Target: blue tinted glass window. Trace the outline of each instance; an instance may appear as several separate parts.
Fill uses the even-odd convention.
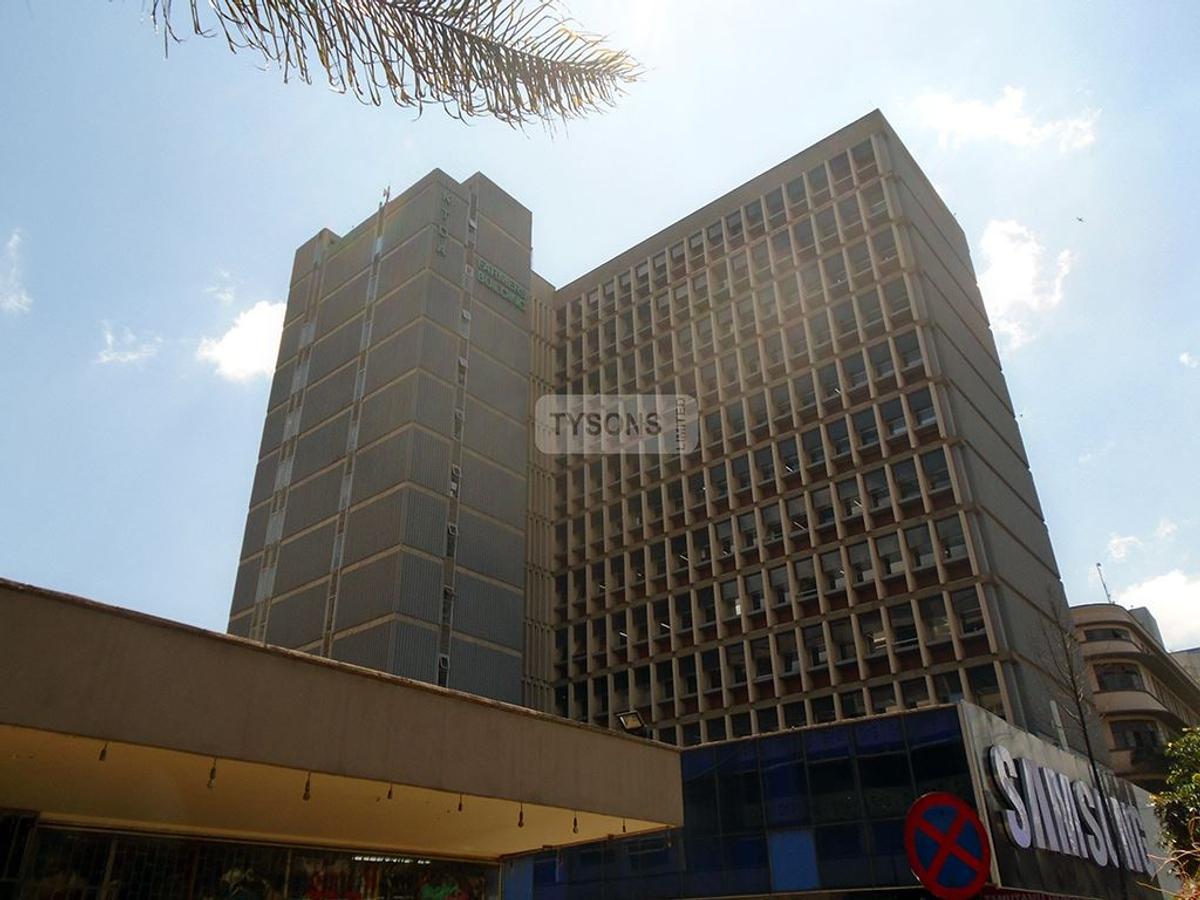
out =
[[[904,885],[916,883],[916,879],[911,871],[904,842],[904,819],[876,822],[870,824],[871,850],[874,861],[876,884],[889,884]]]
[[[878,719],[862,723],[854,726],[855,742],[859,754],[870,754],[904,750],[904,741],[900,719],[896,717]]]
[[[941,709],[907,716],[905,722],[909,743],[914,747],[937,743],[958,742],[962,740],[957,711],[953,709]]]
[[[535,885],[549,885],[558,882],[560,878],[559,856],[556,852],[537,856],[534,862],[533,879]]]
[[[910,752],[917,795],[935,791],[944,791],[955,794],[973,804],[973,789],[965,752],[962,744],[954,743],[915,748]]]
[[[770,887],[767,846],[765,837],[760,835],[725,838],[723,843],[725,866],[723,888],[726,893],[753,893],[769,891]]]
[[[794,826],[808,824],[809,818],[806,769],[803,762],[800,740],[797,735],[783,735],[760,742],[761,765],[763,792],[767,824]]]
[[[776,892],[810,890],[820,886],[814,836],[812,830],[790,830],[770,833],[768,837],[772,879],[772,890]]]
[[[715,838],[701,838],[688,836],[685,840],[685,870],[682,877],[683,892],[685,896],[714,896],[722,893],[722,882],[721,871],[724,864],[719,840]]]
[[[684,820],[690,834],[702,835],[716,833],[719,829],[719,821],[717,799],[717,787],[715,778],[710,778],[703,781],[694,781],[683,784]]]
[[[862,824],[832,826],[816,829],[816,841],[822,887],[852,887],[870,885],[873,879],[869,856],[866,851]]]
[[[854,773],[854,762],[850,758],[809,765],[809,777],[813,819],[817,822],[833,822],[861,818],[862,814]]]
[[[815,729],[804,735],[805,752],[810,760],[844,758],[851,756],[850,737],[851,733],[849,728],[845,727]]]
[[[681,754],[681,774],[684,782],[710,775],[715,769],[715,759],[712,747],[687,751]]]
[[[868,818],[882,818],[905,815],[916,797],[907,754],[895,753],[858,758],[859,774],[865,810]]]
[[[744,741],[717,748],[718,758],[717,779],[721,829],[726,834],[760,830],[763,825],[762,797],[756,743],[752,741]]]

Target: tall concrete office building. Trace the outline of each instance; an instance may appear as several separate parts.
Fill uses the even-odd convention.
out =
[[[635,708],[655,738],[683,745],[966,698],[1052,740],[1071,730],[1053,654],[1067,621],[1059,574],[962,230],[881,114],[872,113],[700,209],[555,292],[556,388],[574,394],[645,391],[695,395],[700,404],[702,452],[683,458],[615,457],[565,461],[556,485],[556,704],[561,714],[612,727],[618,714]]]
[[[881,114],[875,111],[557,291],[530,271],[530,213],[479,174],[461,184],[435,171],[343,238],[324,231],[299,250],[229,625],[237,633],[540,708],[609,728],[635,709],[654,738],[684,745],[967,698],[1052,739],[1071,731],[1053,651],[1067,620],[1058,572],[963,233]],[[700,402],[701,448],[683,456],[541,457],[533,446],[532,400],[548,393],[686,393]]]
[[[278,360],[255,474],[228,630],[237,634],[533,707],[547,704],[546,653],[525,652],[550,645],[544,627],[527,624],[526,598],[547,610],[550,579],[545,535],[549,534],[549,476],[531,462],[527,437],[531,394],[547,383],[550,354],[530,341],[538,318],[549,322],[549,289],[530,272],[531,213],[480,174],[461,184],[436,170],[342,237],[324,229],[296,253]],[[542,570],[529,575],[541,552]]]

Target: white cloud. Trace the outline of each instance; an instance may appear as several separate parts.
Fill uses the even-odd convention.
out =
[[[205,293],[215,298],[224,306],[230,306],[237,298],[237,282],[228,270],[220,268],[216,270],[215,283],[204,289]]]
[[[119,333],[115,332],[108,322],[102,322],[104,346],[97,356],[96,362],[103,364],[121,364],[140,363],[156,355],[162,343],[161,337],[150,335],[139,338],[127,328],[122,328]]]
[[[1181,364],[1188,368],[1195,368],[1200,367],[1200,358],[1186,351],[1179,355],[1178,359]]]
[[[1052,272],[1046,272],[1045,249],[1031,229],[1013,220],[989,220],[979,243],[985,268],[979,278],[979,286],[994,330],[1006,339],[1009,349],[1014,349],[1030,341],[1039,315],[1059,305],[1063,298],[1063,285],[1075,259],[1069,250],[1063,250],[1055,258]]]
[[[1100,114],[1099,109],[1085,109],[1077,115],[1039,122],[1025,108],[1025,91],[1020,88],[1005,86],[999,99],[992,103],[969,99],[960,100],[947,93],[927,93],[915,101],[916,112],[926,126],[937,129],[940,146],[956,148],[968,142],[994,140],[1021,147],[1032,147],[1051,142],[1056,143],[1060,152],[1067,153],[1088,147],[1096,141],[1096,124]]]
[[[22,249],[24,238],[23,232],[18,228],[12,231],[0,255],[0,310],[6,314],[17,315],[29,312],[34,302],[24,286],[22,271],[23,266]]]
[[[1087,465],[1110,454],[1115,447],[1115,441],[1109,440],[1098,448],[1087,450],[1078,456],[1078,461],[1080,465]]]
[[[1155,530],[1154,537],[1160,540],[1166,540],[1172,538],[1178,530],[1178,525],[1170,519],[1165,518],[1160,521]]]
[[[239,313],[233,325],[220,338],[203,338],[196,352],[197,359],[214,363],[218,375],[230,381],[244,382],[259,376],[272,374],[278,350],[286,304],[261,301],[249,309]]]
[[[1174,650],[1200,646],[1200,617],[1196,614],[1200,606],[1200,576],[1186,574],[1177,569],[1136,584],[1118,593],[1116,600],[1126,607],[1147,607],[1158,621],[1168,648]]]
[[[1106,547],[1111,558],[1115,560],[1124,560],[1132,550],[1140,546],[1142,543],[1141,539],[1133,535],[1122,536],[1116,534],[1112,534]]]

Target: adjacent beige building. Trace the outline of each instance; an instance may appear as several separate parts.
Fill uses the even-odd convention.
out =
[[[1174,652],[1172,655],[1175,659],[1190,675],[1200,685],[1200,647],[1186,650]]]
[[[1154,619],[1146,609],[1129,610],[1115,604],[1091,604],[1072,608],[1076,635],[1082,647],[1089,685],[1094,692],[1094,704],[1101,718],[1115,773],[1151,791],[1161,788],[1168,768],[1162,750],[1185,728],[1200,725],[1200,685],[1174,655],[1167,652]]]

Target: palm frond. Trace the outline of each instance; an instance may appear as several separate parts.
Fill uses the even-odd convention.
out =
[[[205,37],[220,32],[232,51],[251,50],[281,68],[285,82],[294,74],[310,84],[315,70],[324,70],[331,86],[377,106],[389,98],[398,105],[422,110],[426,104],[440,105],[458,119],[490,116],[512,125],[570,119],[613,105],[625,86],[641,77],[642,67],[626,52],[606,47],[603,38],[581,31],[553,0],[525,4],[519,0],[152,0],[151,16],[167,44],[179,40],[173,21],[173,7],[187,3],[192,32]]]

